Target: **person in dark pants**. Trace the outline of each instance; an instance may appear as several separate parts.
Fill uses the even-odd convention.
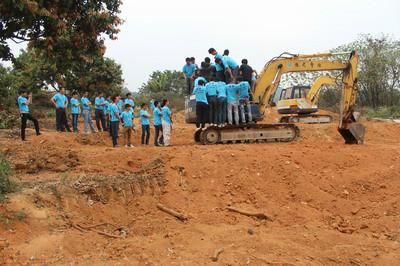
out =
[[[226,82],[225,72],[225,68],[222,62],[222,60],[223,56],[217,52],[214,48],[210,48],[208,51],[208,53],[214,56],[215,62],[214,69],[215,67],[215,81],[221,81]]]
[[[225,126],[226,125],[227,115],[227,102],[226,83],[224,82],[217,82],[218,84],[217,88],[218,100],[218,106],[217,110],[218,116],[218,126],[221,127]]]
[[[207,91],[205,86],[203,85],[205,84],[203,80],[200,80],[198,84],[199,85],[194,88],[194,92],[196,99],[196,117],[197,117],[196,121],[196,125],[197,129],[203,129],[205,126],[207,121],[208,109],[209,108],[207,98]]]
[[[246,59],[242,59],[241,63],[242,63],[239,69],[239,74],[241,78],[241,81],[247,81],[251,86],[252,82],[253,70],[251,66],[248,65],[248,60]]]
[[[148,112],[148,105],[145,103],[141,104],[140,117],[142,129],[141,143],[142,145],[146,144],[147,145],[149,144],[150,132],[150,123],[149,118],[151,117],[149,113]]]
[[[106,120],[104,112],[104,108],[106,104],[102,92],[98,92],[97,96],[95,99],[95,115],[96,125],[99,132],[102,131],[107,131],[107,127]]]
[[[187,84],[187,91],[188,95],[190,95],[192,91],[192,89],[194,77],[196,71],[196,67],[193,63],[192,65],[190,58],[186,58],[186,63],[183,67],[182,72]]]
[[[218,83],[216,82],[212,79],[211,82],[207,83],[205,86],[207,94],[207,98],[209,109],[209,118],[208,122],[209,122],[211,126],[217,125],[218,123],[218,115],[217,108],[218,104],[217,93],[217,89]]]
[[[161,107],[160,102],[156,101],[154,102],[153,117],[153,121],[155,129],[155,133],[154,144],[155,146],[159,146],[163,145],[164,140],[163,142],[162,125],[162,111]]]
[[[56,108],[56,127],[58,132],[65,132],[65,128],[68,132],[72,132],[68,124],[66,111],[68,106],[68,100],[66,96],[65,95],[65,88],[61,88],[58,93],[57,93],[51,98],[51,102],[53,103]]]
[[[29,106],[32,102],[32,94],[27,92],[29,91],[25,89],[21,89],[19,93],[19,96],[17,100],[21,119],[21,137],[22,141],[26,141],[26,136],[25,129],[26,131],[27,120],[31,120],[33,123],[35,128],[36,134],[36,135],[40,135],[39,123],[37,119],[32,116],[29,111]]]
[[[72,97],[70,101],[71,105],[72,123],[73,131],[76,133],[78,133],[78,120],[80,112],[80,104],[78,99],[78,94],[75,90],[72,94]]]
[[[111,127],[111,131],[113,147],[116,148],[121,147],[118,145],[118,141],[119,123],[121,118],[120,118],[118,105],[119,97],[117,96],[113,96],[112,99],[113,103],[111,104],[110,105],[110,109]]]

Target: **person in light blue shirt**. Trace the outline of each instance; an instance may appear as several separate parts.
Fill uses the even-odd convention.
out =
[[[153,121],[155,129],[155,135],[154,144],[155,146],[159,146],[163,145],[164,141],[163,140],[162,121],[162,111],[160,103],[157,101],[154,102],[153,117]]]
[[[120,147],[118,144],[118,139],[119,123],[121,119],[120,116],[120,111],[118,105],[119,100],[120,100],[119,96],[113,96],[112,99],[113,103],[110,106],[110,111],[111,127],[111,131],[113,147],[116,148]],[[131,107],[129,106],[128,106],[129,108]]]
[[[216,80],[217,81],[221,81],[225,82],[225,67],[222,61],[223,56],[217,52],[214,48],[210,48],[208,51],[208,53],[214,56],[215,64],[215,68],[216,74],[215,72]]]
[[[98,92],[97,96],[95,99],[95,115],[96,125],[99,132],[108,130],[107,126],[106,119],[104,111],[105,105],[106,105],[104,96],[102,92]]]
[[[105,102],[104,111],[105,114],[107,127],[110,137],[112,137],[111,134],[111,129],[110,131],[111,126],[110,121],[111,123],[110,118],[110,106],[112,103],[111,96],[108,96]]]
[[[162,125],[164,142],[164,146],[166,147],[170,146],[170,142],[172,127],[172,113],[169,107],[169,101],[166,99],[164,99],[162,103]]]
[[[150,110],[154,111],[155,107],[154,101],[152,98],[149,103]]]
[[[194,87],[198,86],[198,83],[201,79],[204,83],[205,84],[208,82],[204,77],[200,76],[196,78],[194,82]]]
[[[117,106],[119,110],[120,115],[124,110],[124,99],[123,101],[122,96],[118,96],[119,98],[117,105]]]
[[[205,126],[208,119],[207,116],[209,108],[207,97],[207,89],[205,85],[204,81],[200,80],[198,86],[194,88],[194,92],[196,99],[196,125],[197,129],[203,129]]]
[[[228,124],[232,125],[233,123],[232,115],[232,111],[233,109],[234,117],[234,121],[237,126],[239,123],[238,101],[238,88],[237,84],[231,83],[226,85],[227,100],[227,104],[228,112],[227,111],[228,119]]]
[[[72,118],[72,123],[73,131],[76,133],[78,133],[78,119],[80,112],[80,104],[78,99],[78,94],[75,90],[72,94],[72,97],[70,101]]]
[[[41,135],[38,120],[31,115],[29,110],[29,106],[32,102],[32,93],[31,93],[26,89],[21,89],[19,92],[19,96],[17,99],[20,114],[21,120],[21,137],[22,141],[26,141],[26,132],[27,120],[29,120],[33,122],[35,128],[36,134],[37,135]]]
[[[132,95],[131,93],[127,93],[126,96],[124,103],[124,105],[129,104],[131,107],[130,111],[133,113],[134,113],[134,109],[135,105],[134,100],[133,101]]]
[[[65,88],[60,88],[59,92],[56,93],[51,99],[51,101],[54,105],[56,109],[56,128],[58,132],[65,132],[66,129],[70,133],[72,131],[71,130],[68,124],[66,110],[68,106],[68,99],[65,95]]]
[[[240,98],[239,99],[239,108],[241,117],[241,121],[242,123],[246,123],[246,119],[245,108],[246,106],[248,117],[248,122],[252,122],[252,115],[250,102],[249,97],[250,84],[246,81],[241,81],[238,85]]]
[[[81,97],[82,114],[84,121],[84,132],[87,134],[89,134],[89,125],[90,127],[90,131],[93,133],[97,132],[96,131],[94,127],[94,126],[91,115],[91,106],[92,104],[88,98],[88,92],[84,92],[83,95],[82,99]]]
[[[229,51],[227,48],[224,52],[222,59],[223,63],[224,63],[225,69],[226,82],[228,83],[233,82],[235,83],[239,72],[239,66],[236,61],[232,59],[229,55]]]
[[[217,110],[218,106],[217,91],[218,83],[214,81],[215,80],[212,76],[210,82],[205,85],[207,93],[207,96],[209,108],[209,116],[208,120],[211,126],[217,126],[218,124],[218,112]]]
[[[141,104],[140,117],[142,129],[141,143],[142,145],[146,144],[147,145],[149,144],[150,134],[150,122],[149,118],[151,117],[148,111],[148,105],[145,103]]]
[[[124,132],[125,146],[128,148],[134,147],[133,146],[131,143],[131,137],[133,129],[133,122],[134,116],[133,118],[133,113],[131,110],[132,107],[128,104],[125,104],[125,108],[124,112],[121,113],[121,119],[123,123],[124,128]]]
[[[218,123],[219,127],[225,126],[226,125],[227,113],[227,102],[226,83],[224,82],[217,82],[217,94],[218,106],[217,110],[218,114]]]
[[[183,75],[186,81],[188,95],[191,95],[192,88],[193,84],[192,84],[196,70],[196,65],[191,63],[191,59],[189,58],[187,58],[185,59],[186,63],[182,69]]]

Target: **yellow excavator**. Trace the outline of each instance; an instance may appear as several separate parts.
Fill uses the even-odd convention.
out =
[[[357,77],[358,55],[355,51],[348,53],[340,53],[341,55],[348,54],[349,60],[336,60],[331,58],[340,54],[336,53],[330,53],[306,55],[299,55],[284,53],[279,56],[274,58],[267,63],[261,72],[256,82],[255,90],[251,92],[260,113],[264,114],[272,95],[276,92],[283,74],[298,72],[337,71],[342,71],[343,90],[342,94],[340,118],[338,130],[344,139],[346,144],[362,144],[364,140],[365,127],[357,121],[359,117],[355,111],[355,107],[357,88]],[[197,130],[194,137],[196,141],[205,144],[212,144],[234,142],[275,141],[292,141],[299,137],[299,129],[295,124],[289,123],[268,124],[256,123],[257,124],[231,125],[223,127],[210,126],[202,130]]]
[[[283,89],[280,94],[280,99],[277,104],[278,113],[283,115],[278,122],[283,123],[305,123],[310,124],[331,123],[333,119],[331,115],[315,114],[318,110],[317,102],[320,89],[324,86],[339,85],[339,81],[337,77],[321,76],[316,78],[312,86],[295,86]]]

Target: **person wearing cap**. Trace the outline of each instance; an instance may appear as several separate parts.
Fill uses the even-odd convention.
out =
[[[40,132],[39,123],[37,119],[33,117],[30,113],[29,106],[32,102],[32,93],[29,93],[27,89],[21,89],[19,92],[19,96],[17,99],[18,106],[20,114],[21,120],[21,137],[22,141],[26,141],[26,136],[25,129],[26,131],[27,120],[29,120],[33,122],[35,128],[36,134],[36,135],[40,135],[41,133]]]

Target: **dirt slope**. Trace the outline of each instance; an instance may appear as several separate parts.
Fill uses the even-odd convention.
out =
[[[365,122],[367,127],[366,144],[358,146],[345,146],[334,125],[301,125],[301,139],[291,143],[219,145],[213,146],[196,145],[192,139],[194,127],[183,123],[183,116],[179,115],[173,131],[173,147],[167,148],[145,147],[138,145],[139,135],[135,133],[135,149],[112,149],[107,134],[88,136],[47,132],[37,138],[30,134],[30,144],[22,144],[9,136],[9,132],[1,132],[0,145],[15,167],[14,180],[20,184],[20,190],[12,195],[8,204],[1,204],[2,221],[0,225],[0,264],[66,264],[179,265],[331,265],[335,264],[374,265],[396,265],[400,260],[400,200],[400,124]],[[244,210],[265,212],[272,220],[262,220],[227,211],[226,206],[233,206]],[[158,202],[188,216],[188,221],[182,222],[156,208]],[[210,257],[221,247],[225,248],[216,263]],[[19,219],[15,218],[22,209],[27,218]],[[277,118],[271,114],[269,122]]]

